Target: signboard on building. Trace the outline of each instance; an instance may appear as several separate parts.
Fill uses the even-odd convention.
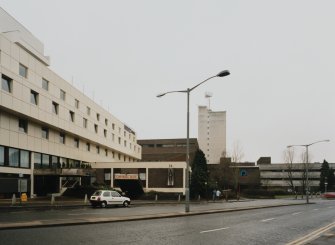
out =
[[[117,180],[138,180],[138,174],[114,174],[114,179]]]

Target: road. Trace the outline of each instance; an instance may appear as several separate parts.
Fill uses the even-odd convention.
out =
[[[124,244],[248,244],[285,244],[330,223],[334,222],[335,214],[335,203],[331,201],[308,205],[291,206],[222,213],[164,219],[144,220],[136,221],[86,225],[10,230],[0,230],[0,240],[2,245],[13,244]],[[120,208],[100,209],[62,210],[63,211],[44,212],[44,216],[53,214],[56,219],[67,216],[103,216],[109,213],[125,213],[137,208],[150,209],[155,207],[146,206],[127,209]],[[37,211],[17,212],[12,218],[16,215],[22,217],[32,215]]]

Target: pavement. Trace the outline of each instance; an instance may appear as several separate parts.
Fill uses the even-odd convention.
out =
[[[185,212],[183,201],[173,200],[133,200],[130,207],[131,211],[126,215],[116,215],[112,217],[92,217],[73,219],[44,219],[40,220],[35,218],[28,220],[4,221],[0,221],[0,230],[34,228],[42,227],[63,226],[89,224],[117,222],[152,219],[167,218],[227,212],[276,207],[296,205],[306,205],[305,200],[285,198],[287,199],[242,199],[238,201],[234,200],[224,201],[226,200],[210,201],[192,201],[190,204],[190,212]],[[30,198],[25,202],[20,202],[20,200],[4,199],[0,199],[0,213],[33,210],[40,210],[90,208],[88,200],[63,197],[57,197],[53,199],[51,197],[47,198]],[[335,244],[335,223],[320,229],[289,244]],[[160,207],[157,212],[143,212],[143,209],[137,212],[137,208],[131,208],[142,205],[154,205]],[[311,204],[322,200],[318,198],[310,200]],[[171,212],[171,205],[176,206]]]

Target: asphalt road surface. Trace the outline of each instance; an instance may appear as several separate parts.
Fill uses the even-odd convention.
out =
[[[84,244],[190,244],[194,245],[201,244],[284,244],[303,236],[319,228],[335,221],[335,202],[324,202],[316,204],[282,207],[214,214],[173,218],[109,223],[101,224],[25,229],[0,230],[0,245],[15,244]],[[127,209],[86,209],[84,210],[66,210],[54,212],[55,217],[59,218],[59,215],[86,215],[101,215],[105,212],[112,212],[119,211],[127,213]],[[28,215],[31,211],[19,215]],[[141,208],[151,209],[150,206]]]

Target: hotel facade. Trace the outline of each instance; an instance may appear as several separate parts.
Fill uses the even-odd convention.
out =
[[[94,179],[94,170],[91,163],[109,163],[136,162],[141,159],[141,146],[137,144],[137,133],[58,75],[49,68],[50,62],[48,57],[44,55],[44,45],[23,26],[0,7],[0,73],[1,77],[0,100],[0,197],[10,193],[27,192],[29,196],[40,195],[61,191],[65,183],[73,183],[87,181],[91,183]]]

